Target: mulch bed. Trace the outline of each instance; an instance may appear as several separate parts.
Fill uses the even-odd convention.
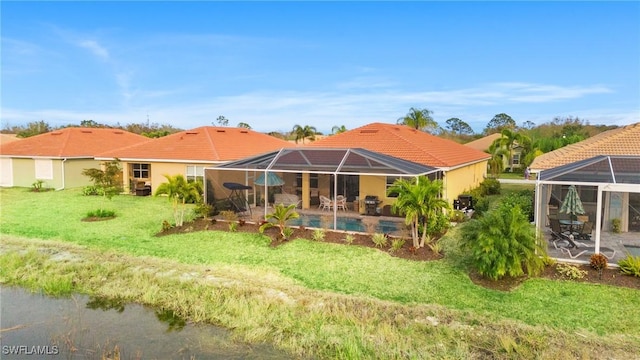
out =
[[[608,268],[603,270],[601,278],[596,270],[587,265],[574,265],[588,273],[584,278],[572,280],[565,278],[556,271],[556,265],[546,267],[540,276],[548,279],[573,281],[593,283],[632,288],[640,290],[640,278],[624,275],[616,268]],[[207,219],[198,219],[192,222],[186,223],[181,227],[175,227],[157,234],[158,236],[208,230],[229,231],[229,224],[226,220],[213,222]],[[498,280],[487,279],[475,272],[470,272],[469,277],[477,285],[492,289],[503,291],[509,291],[514,289],[527,279],[526,277],[513,278],[509,277]],[[429,261],[442,259],[443,255],[434,253],[427,247],[421,248],[416,251],[411,250],[411,239],[406,239],[405,246],[389,255],[416,261]],[[370,247],[375,247],[369,235],[353,233],[354,239],[352,245]],[[344,244],[345,232],[326,231],[324,241],[333,243]],[[266,230],[264,235],[272,237],[271,246],[278,246],[285,243],[279,239],[279,230],[273,227]],[[301,238],[312,239],[314,230],[302,228],[295,228],[292,239]],[[245,232],[258,233],[259,224],[248,222],[237,228],[237,232]]]

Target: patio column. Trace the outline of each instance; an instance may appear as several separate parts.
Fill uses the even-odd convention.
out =
[[[309,209],[310,207],[310,174],[308,173],[302,173],[302,206],[303,209]]]
[[[601,232],[602,222],[601,217],[602,219],[602,205],[603,189],[603,185],[598,185],[597,200],[596,214],[595,233],[595,246],[596,252],[599,252]]]

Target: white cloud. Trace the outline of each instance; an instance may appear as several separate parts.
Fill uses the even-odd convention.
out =
[[[91,40],[83,40],[78,43],[79,46],[89,50],[92,53],[96,56],[104,60],[109,60],[109,53],[106,48],[100,45],[97,41]]]

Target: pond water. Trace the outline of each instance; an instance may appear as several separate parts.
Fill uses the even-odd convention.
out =
[[[267,345],[251,345],[234,341],[227,329],[208,325],[195,325],[186,322],[169,311],[161,311],[135,304],[125,304],[104,299],[79,295],[63,298],[54,298],[12,287],[0,287],[0,343],[0,359],[92,359],[115,358],[118,352],[120,359],[287,359],[292,357]]]

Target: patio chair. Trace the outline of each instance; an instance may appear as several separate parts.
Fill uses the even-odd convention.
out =
[[[566,239],[569,245],[565,247],[559,247],[560,251],[566,254],[572,259],[576,258],[583,255],[588,255],[595,254],[595,246],[588,245],[574,240],[572,236],[568,236]],[[615,256],[617,250],[606,247],[601,246],[599,250],[600,253],[610,260]],[[608,256],[607,253],[611,253]]]
[[[346,201],[346,197],[342,195],[337,195],[336,198],[336,209],[346,211],[347,209]]]
[[[320,195],[319,198],[320,200],[319,209],[324,210],[331,210],[332,208],[332,200],[327,197],[323,195]]]
[[[585,240],[591,240],[591,235],[593,228],[593,223],[588,221],[586,222],[584,222],[584,223],[578,234],[578,238]]]

